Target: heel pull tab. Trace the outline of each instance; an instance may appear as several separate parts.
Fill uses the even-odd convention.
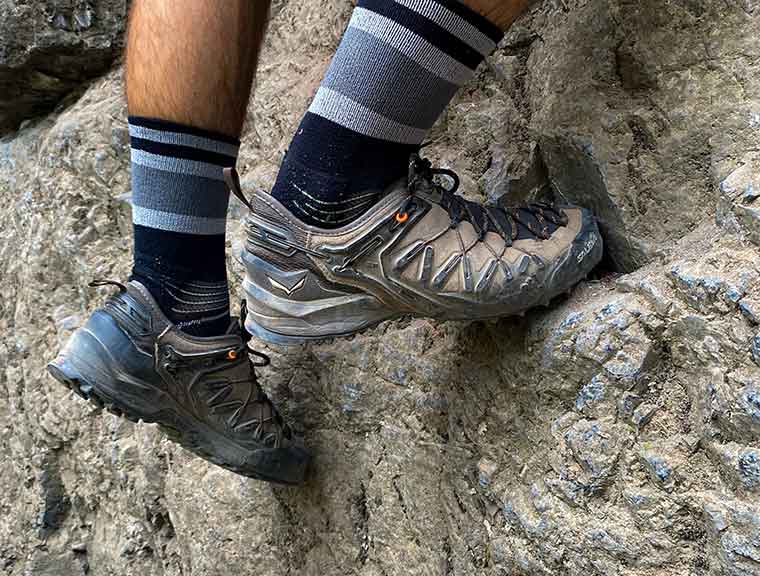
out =
[[[247,315],[247,302],[245,298],[241,302],[239,317],[239,327],[241,332],[241,336],[244,343],[247,345],[251,338],[251,334],[245,329],[245,323]]]
[[[244,195],[241,188],[238,173],[234,167],[225,167],[223,171],[224,180],[230,192],[244,204],[249,210],[253,211],[252,205]]]

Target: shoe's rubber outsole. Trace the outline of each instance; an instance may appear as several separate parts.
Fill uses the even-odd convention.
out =
[[[309,343],[314,344],[320,344],[329,343],[341,338],[346,338],[364,333],[386,321],[393,320],[403,317],[403,314],[398,314],[378,319],[366,325],[359,329],[354,329],[349,331],[316,336],[305,336],[301,337],[282,334],[268,330],[248,317],[245,322],[245,330],[251,335],[267,343],[284,346],[296,346]]]
[[[220,457],[218,451],[209,447],[223,443],[229,447],[229,442],[220,435],[200,422],[190,422],[187,416],[182,417],[175,411],[165,409],[149,415],[137,412],[125,403],[106,395],[97,384],[84,377],[66,358],[60,356],[47,365],[47,369],[54,379],[79,396],[100,409],[133,422],[155,423],[168,438],[194,454],[214,464],[240,475],[272,483],[287,485],[297,485],[304,482],[308,461],[300,473],[291,478],[271,477],[240,464],[245,458],[240,458],[236,461]]]

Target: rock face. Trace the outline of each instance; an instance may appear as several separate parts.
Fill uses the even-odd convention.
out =
[[[308,441],[317,458],[316,475],[305,488],[283,489],[234,476],[188,455],[148,427],[100,414],[51,382],[43,370],[46,361],[105,295],[84,287],[91,278],[126,276],[130,263],[129,175],[125,108],[118,70],[94,82],[78,101],[0,141],[0,452],[0,573],[15,576],[285,574],[602,576],[760,576],[760,336],[759,167],[760,133],[760,5],[752,1],[695,0],[663,3],[589,0],[539,3],[517,25],[435,128],[432,157],[460,173],[467,193],[514,198],[555,187],[562,195],[592,204],[602,219],[609,246],[608,272],[580,286],[570,297],[520,320],[467,324],[412,320],[392,321],[353,339],[293,349],[268,349],[273,365],[261,372],[266,387]],[[334,50],[351,9],[349,1],[276,2],[239,166],[248,183],[269,186],[292,132]],[[231,249],[240,242],[235,206],[228,226]],[[242,268],[232,256],[229,270],[237,289]]]
[[[122,46],[121,33],[125,26],[126,0],[0,0],[0,109],[0,134],[17,128],[23,120],[49,110],[63,97],[80,86],[83,81],[104,73],[118,55]]]

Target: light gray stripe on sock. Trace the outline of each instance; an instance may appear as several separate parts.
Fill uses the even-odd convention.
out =
[[[421,66],[415,61],[388,44],[361,29],[348,28],[321,85],[333,90],[373,111],[401,124],[429,130],[458,89],[457,85],[446,81]],[[374,66],[367,66],[368,58],[373,62]],[[382,68],[382,75],[376,72]]]
[[[320,86],[309,108],[309,112],[319,115],[348,129],[372,137],[407,144],[418,144],[422,142],[428,130],[401,124],[379,114],[331,89]]]
[[[496,43],[471,24],[434,0],[393,0],[397,3],[402,5],[434,22],[467,44],[483,56],[488,56],[496,47]]]
[[[164,212],[189,215],[206,218],[225,218],[227,212],[229,193],[224,183],[217,180],[183,174],[172,173],[145,167],[138,164],[133,164],[131,173],[133,194],[132,199],[133,205]]]
[[[235,157],[238,155],[239,146],[215,140],[187,134],[158,130],[130,124],[129,129],[130,136],[162,143],[190,147]]]
[[[191,160],[158,155],[147,152],[143,150],[131,149],[131,162],[145,167],[168,172],[184,174],[203,177],[223,181],[223,168],[219,166],[198,161]]]
[[[170,213],[138,206],[133,206],[133,223],[141,226],[175,232],[200,235],[219,235],[225,233],[226,219],[222,218],[217,219],[200,217],[191,215]]]
[[[361,7],[356,7],[349,22],[349,29],[354,28],[362,30],[395,48],[424,68],[448,82],[460,86],[473,77],[474,71],[443,52],[420,36],[410,31],[394,21],[381,15]]]

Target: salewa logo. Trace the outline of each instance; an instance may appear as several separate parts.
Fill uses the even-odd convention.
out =
[[[581,251],[577,257],[577,262],[581,263],[584,259],[591,251],[597,243],[597,234],[592,233],[585,243]]]
[[[306,276],[301,277],[296,283],[289,287],[274,279],[267,275],[267,277],[272,287],[282,291],[290,296],[305,285]]]

